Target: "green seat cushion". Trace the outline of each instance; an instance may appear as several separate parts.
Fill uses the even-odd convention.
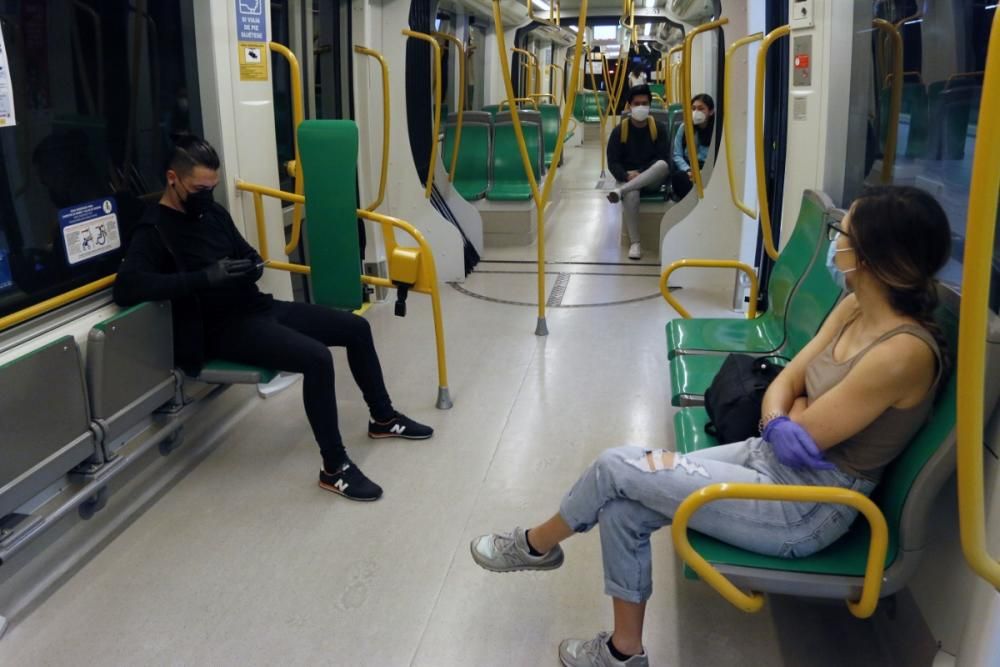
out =
[[[196,379],[205,382],[216,384],[249,384],[268,383],[277,375],[277,371],[235,362],[223,360],[212,360],[205,363]]]
[[[649,203],[661,203],[665,200],[666,190],[662,186],[661,189],[657,191],[650,192],[643,190],[640,194],[640,202]]]
[[[767,353],[780,348],[783,339],[782,322],[770,311],[753,320],[726,318],[687,319],[677,318],[668,322],[666,329],[668,356],[672,358],[680,353],[687,353],[701,351],[723,351],[757,353]]]
[[[541,115],[544,150],[544,163],[546,167],[551,165],[558,138],[560,123],[560,111],[558,105],[546,104],[539,104],[539,111]]]
[[[707,411],[702,407],[686,407],[677,411],[674,416],[675,446],[676,451],[686,454],[720,444],[714,437],[706,433],[704,427],[709,421]]]
[[[530,185],[526,182],[521,183],[495,183],[491,188],[487,194],[487,199],[493,201],[526,201],[531,199],[532,195]]]

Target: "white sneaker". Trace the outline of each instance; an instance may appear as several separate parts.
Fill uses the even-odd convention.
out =
[[[618,203],[621,199],[621,195],[620,190],[614,189],[608,192],[607,197],[608,201],[613,204]]]
[[[560,660],[565,667],[648,667],[649,663],[648,658],[645,653],[630,657],[625,661],[619,661],[612,656],[607,645],[612,633],[606,632],[600,632],[595,638],[588,640],[571,639],[563,641],[559,648],[559,654]]]
[[[633,260],[637,260],[641,259],[641,248],[639,243],[631,243],[628,254],[629,259]]]

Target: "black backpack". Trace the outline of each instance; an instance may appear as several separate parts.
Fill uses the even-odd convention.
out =
[[[757,435],[763,397],[769,385],[782,370],[782,366],[771,360],[784,357],[755,357],[745,354],[734,354],[727,356],[720,370],[705,393],[705,407],[710,420],[704,430],[722,443],[738,442]]]

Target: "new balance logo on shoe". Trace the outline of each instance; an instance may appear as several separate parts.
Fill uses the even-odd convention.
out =
[[[338,479],[332,484],[336,489],[341,492],[345,492],[350,485],[342,479]]]
[[[406,429],[406,426],[397,423],[390,428],[390,432],[399,435],[403,434]]]

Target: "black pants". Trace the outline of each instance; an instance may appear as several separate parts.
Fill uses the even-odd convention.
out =
[[[693,182],[686,172],[680,170],[675,167],[670,177],[672,191],[675,197],[678,201],[684,198],[690,191],[693,187]],[[701,160],[698,165],[703,168],[704,164]]]
[[[344,461],[346,454],[339,431],[335,392],[333,359],[329,347],[342,346],[346,348],[350,370],[363,395],[373,419],[384,421],[391,418],[394,413],[384,381],[368,321],[354,314],[310,304],[275,301],[269,310],[225,323],[208,333],[208,349],[211,357],[242,363],[303,374],[303,396],[306,414],[320,448],[325,465],[329,471]]]

